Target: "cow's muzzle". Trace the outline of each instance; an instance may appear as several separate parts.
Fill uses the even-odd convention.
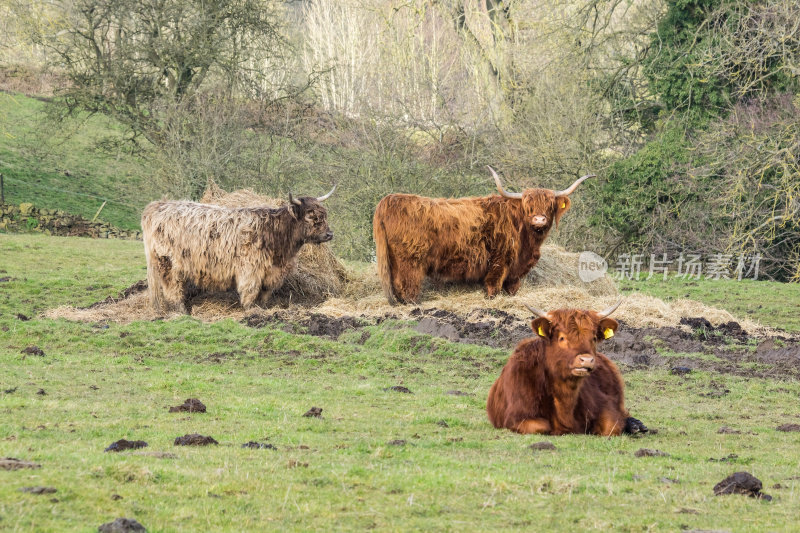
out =
[[[572,375],[581,377],[583,376],[587,376],[594,370],[595,364],[595,357],[589,354],[580,354],[575,357],[572,370]]]
[[[317,238],[316,241],[318,243],[322,243],[327,242],[332,240],[334,236],[334,234],[332,231],[328,231],[327,233]]]
[[[531,218],[531,224],[534,229],[542,229],[546,227],[548,222],[548,218],[543,215],[537,215],[532,217]]]

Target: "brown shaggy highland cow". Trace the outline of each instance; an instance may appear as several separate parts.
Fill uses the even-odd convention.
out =
[[[286,207],[231,208],[185,201],[158,201],[150,203],[143,211],[142,222],[150,300],[156,310],[189,312],[189,289],[220,290],[237,289],[242,307],[249,308],[257,302],[261,305],[266,304],[273,290],[279,287],[288,273],[295,267],[297,254],[304,243],[323,243],[331,240],[334,236],[327,223],[327,210],[320,204],[332,194],[333,190],[319,198],[308,197],[292,198]]]
[[[606,317],[618,307],[619,302],[605,311],[562,309],[545,313],[529,307],[537,317],[531,324],[537,336],[521,341],[491,388],[487,399],[487,412],[490,422],[497,428],[505,428],[524,434],[534,433],[556,435],[575,433],[580,434],[613,435],[646,432],[647,428],[638,420],[629,416],[624,404],[624,383],[617,367],[608,357],[596,351],[597,343],[612,336],[618,327],[618,321]]]
[[[490,166],[500,195],[454,199],[430,198],[406,194],[391,194],[383,198],[376,207],[373,222],[373,230],[379,274],[384,293],[390,303],[417,302],[424,277],[429,276],[446,281],[483,282],[489,298],[493,297],[502,289],[512,295],[516,293],[524,277],[539,260],[541,245],[552,227],[570,207],[569,196],[588,175],[578,179],[567,190],[528,189],[521,193],[511,193],[504,190],[499,177]]]

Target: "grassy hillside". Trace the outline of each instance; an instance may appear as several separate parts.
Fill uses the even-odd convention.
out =
[[[0,471],[0,529],[51,531],[91,530],[122,515],[140,520],[149,531],[340,530],[501,530],[517,528],[544,530],[792,530],[799,502],[797,434],[775,431],[779,424],[797,421],[798,382],[746,376],[747,362],[735,370],[697,370],[686,376],[671,375],[667,368],[623,369],[630,411],[659,432],[642,438],[548,437],[521,436],[492,428],[483,413],[487,391],[508,356],[508,350],[450,342],[415,332],[409,322],[388,321],[330,339],[272,323],[257,329],[229,320],[207,325],[189,317],[167,321],[82,324],[38,318],[37,313],[59,304],[88,305],[144,277],[141,243],[35,236],[0,235],[0,353],[4,370],[0,377],[0,454],[41,464],[40,470]],[[770,503],[741,496],[713,497],[713,484],[740,469],[756,474],[774,500]],[[199,448],[174,446],[173,439],[190,432],[213,436],[220,444]],[[148,441],[148,447],[134,452],[104,453],[106,446],[121,438]],[[208,413],[169,413],[167,409],[191,397],[205,402]],[[19,490],[31,486],[51,486],[57,493],[37,496]],[[543,439],[554,443],[555,451],[533,451],[528,446]],[[639,448],[659,449],[669,456],[636,457]],[[276,449],[244,449],[247,441],[269,442]],[[312,406],[322,407],[322,419],[301,416]],[[41,356],[22,352],[34,344],[45,353]],[[394,386],[407,387],[411,395],[389,389]],[[724,425],[741,433],[719,433]],[[751,293],[738,296],[744,300],[762,297]]]
[[[143,179],[148,173],[147,163],[129,153],[125,147],[115,145],[121,138],[120,130],[106,118],[92,117],[80,122],[70,121],[61,129],[43,119],[44,102],[18,93],[0,92],[0,173],[4,174],[6,203],[31,202],[42,208],[59,209],[91,219],[106,199],[108,202],[98,218],[119,227],[129,229],[138,228],[141,211],[148,198],[142,194]]]

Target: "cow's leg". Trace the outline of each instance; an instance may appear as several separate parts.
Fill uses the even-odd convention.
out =
[[[503,266],[497,263],[493,262],[484,280],[484,284],[489,298],[494,298],[499,293],[507,275],[507,269]]]
[[[244,309],[249,309],[253,307],[261,292],[262,286],[262,280],[261,276],[256,275],[252,272],[237,272],[236,281],[237,290],[241,304]]]
[[[526,419],[520,422],[514,429],[521,434],[549,434],[552,430],[552,426],[548,420],[541,418],[536,418],[532,419]]]
[[[410,263],[396,262],[397,268],[393,268],[392,273],[392,283],[396,297],[403,303],[417,302],[420,294],[422,282],[424,278],[424,271],[417,266]]]
[[[169,280],[165,281],[163,288],[163,294],[165,303],[168,310],[174,310],[180,313],[187,314],[185,284],[183,280],[176,276],[169,276]]]
[[[273,292],[272,289],[265,289],[263,287],[258,296],[257,300],[259,307],[266,308],[268,303],[271,298]]]
[[[503,284],[503,287],[506,292],[511,295],[515,295],[518,291],[522,281],[521,278],[507,278]]]
[[[625,428],[625,420],[618,412],[606,409],[601,412],[595,424],[593,432],[595,434],[605,436],[619,436]]]
[[[630,416],[625,419],[625,426],[623,429],[623,433],[631,434],[644,433],[649,431],[647,427],[639,420]]]

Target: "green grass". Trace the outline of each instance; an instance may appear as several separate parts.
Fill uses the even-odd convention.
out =
[[[663,371],[625,371],[627,403],[633,414],[659,432],[643,438],[531,437],[493,429],[484,414],[486,392],[508,356],[508,351],[444,341],[417,334],[404,322],[391,321],[342,335],[338,341],[288,333],[278,328],[251,329],[230,319],[207,325],[192,318],[127,324],[86,324],[44,319],[18,320],[16,313],[34,315],[57,305],[86,305],[143,278],[141,242],[0,235],[0,276],[13,278],[0,284],[0,454],[41,463],[41,470],[0,471],[0,531],[93,531],[101,524],[123,516],[138,519],[149,531],[476,530],[642,530],[719,529],[734,531],[794,531],[800,498],[798,434],[775,431],[776,425],[797,421],[800,384],[697,371],[683,378]],[[713,497],[713,484],[740,469],[755,474],[775,499],[769,503],[738,496]],[[167,451],[176,458],[102,452],[107,445],[121,438],[146,440],[146,452]],[[174,437],[195,432],[215,437],[221,445],[202,448],[173,447]],[[196,396],[209,407],[206,414],[169,413],[167,407]],[[30,495],[18,489],[36,484],[57,487],[54,495]],[[642,447],[666,451],[670,457],[636,458],[633,452]],[[273,443],[278,450],[241,449],[249,439]],[[527,445],[543,440],[554,442],[557,451],[531,451]],[[323,419],[301,417],[312,405],[323,407]],[[41,347],[44,358],[20,353],[29,344]],[[383,390],[396,384],[410,388],[412,395]],[[739,429],[743,434],[717,434],[721,425]],[[721,388],[731,392],[718,397],[701,395]],[[708,461],[736,454],[733,462]],[[472,395],[447,395],[453,388]]]
[[[44,121],[45,102],[20,94],[0,92],[0,171],[4,175],[6,203],[30,202],[41,208],[58,209],[91,219],[105,200],[109,200],[98,218],[121,228],[136,229],[139,225],[141,211],[148,200],[142,196],[142,184],[149,173],[147,163],[129,154],[123,146],[107,149],[99,149],[100,144],[110,145],[121,140],[121,130],[111,120],[98,116],[86,119],[69,121],[60,126]]]
[[[672,276],[665,281],[660,279],[642,280],[630,280],[624,279],[618,282],[622,291],[639,291],[668,301],[685,298],[699,301],[728,311],[737,316],[748,317],[769,326],[789,331],[800,331],[800,284],[747,280],[688,280]]]

